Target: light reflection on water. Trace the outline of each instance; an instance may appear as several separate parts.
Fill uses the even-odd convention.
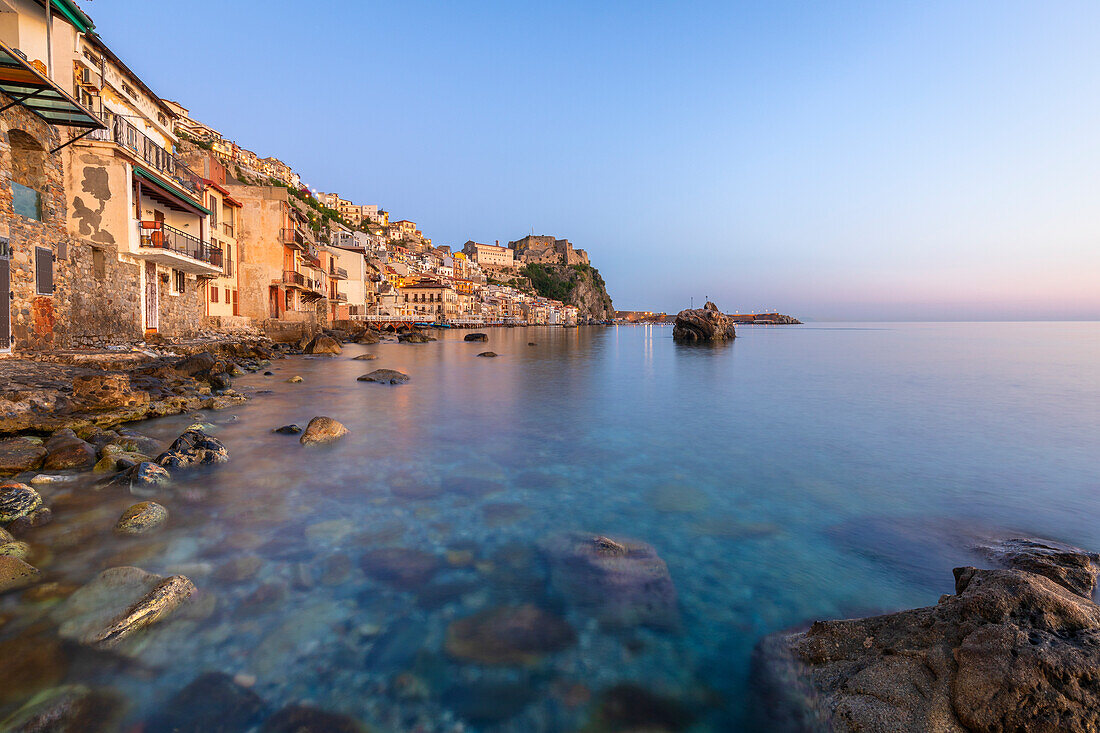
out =
[[[460,719],[476,730],[575,730],[596,715],[602,691],[628,681],[692,710],[696,730],[725,730],[742,720],[751,648],[762,635],[814,619],[929,604],[952,588],[951,566],[978,561],[966,546],[968,536],[1011,529],[1100,549],[1100,324],[874,324],[740,329],[736,343],[715,347],[677,347],[668,327],[491,330],[489,344],[462,343],[462,332],[445,332],[440,343],[348,346],[338,358],[294,358],[273,362],[274,376],[241,376],[236,387],[273,390],[234,410],[202,413],[232,454],[229,464],[192,473],[158,498],[172,512],[169,530],[146,539],[117,540],[109,530],[132,496],[82,485],[44,490],[57,520],[30,537],[50,578],[82,584],[102,568],[129,563],[157,573],[184,572],[218,603],[207,618],[169,623],[150,637],[135,663],[111,663],[68,650],[67,679],[116,686],[132,700],[131,722],[156,709],[203,670],[255,676],[257,692],[274,706],[297,700],[355,715],[383,730],[448,730]],[[550,582],[542,547],[548,536],[575,530],[649,542],[668,564],[683,614],[680,631],[602,628]],[[527,603],[566,619],[577,642],[526,664],[486,666],[450,658],[443,650],[449,623],[487,609]],[[368,553],[393,546],[423,553],[439,562],[428,580],[383,582],[362,567]],[[0,601],[0,638],[51,637],[48,609],[9,596]],[[321,414],[343,421],[352,435],[331,447],[309,448],[270,429]],[[357,383],[355,377],[376,368],[399,369],[413,377],[404,387]],[[193,421],[181,415],[135,426],[167,442]],[[367,350],[380,356],[373,362],[350,358]],[[497,359],[475,357],[490,347]]]

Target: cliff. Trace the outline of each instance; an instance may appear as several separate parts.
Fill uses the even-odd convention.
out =
[[[614,319],[614,312],[612,301],[606,290],[605,282],[597,269],[585,264],[564,265],[556,264],[528,264],[521,271],[531,282],[535,290],[540,296],[554,299],[578,307],[578,318],[601,321]]]

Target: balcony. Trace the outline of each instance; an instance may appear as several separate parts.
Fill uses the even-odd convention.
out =
[[[140,257],[179,270],[203,276],[215,277],[222,274],[223,253],[220,247],[213,247],[208,243],[159,221],[139,221]]]
[[[305,249],[304,237],[294,228],[282,228],[280,234],[280,240],[283,244],[300,249]]]
[[[294,271],[283,271],[282,281],[284,284],[300,288],[305,288],[306,284],[306,279],[301,273]]]
[[[199,198],[204,185],[202,178],[196,174],[173,153],[160,146],[140,131],[126,119],[107,110],[102,110],[101,117],[107,128],[103,130],[97,130],[88,135],[87,139],[113,142],[128,149],[140,161],[172,179],[190,193]]]
[[[332,266],[329,271],[330,278],[338,280],[348,280],[348,272],[345,268]]]
[[[347,294],[339,292],[329,299],[340,302],[347,302],[348,298]]]

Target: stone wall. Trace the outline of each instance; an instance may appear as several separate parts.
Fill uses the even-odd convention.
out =
[[[159,323],[158,334],[168,338],[193,338],[199,334],[205,315],[204,291],[205,283],[192,274],[185,274],[185,285],[182,293],[172,292],[172,279],[175,273],[158,268],[158,300],[159,308],[158,319]],[[166,283],[164,274],[169,275]]]
[[[517,262],[524,264],[563,264],[567,265],[584,264],[590,264],[588,256],[585,250],[576,250],[567,239],[560,239],[547,235],[529,235],[519,240],[509,243],[509,247],[515,251],[515,258]]]

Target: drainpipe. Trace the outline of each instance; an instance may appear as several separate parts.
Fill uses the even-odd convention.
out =
[[[47,53],[47,76],[53,80],[52,40],[52,0],[46,0],[46,31]]]

